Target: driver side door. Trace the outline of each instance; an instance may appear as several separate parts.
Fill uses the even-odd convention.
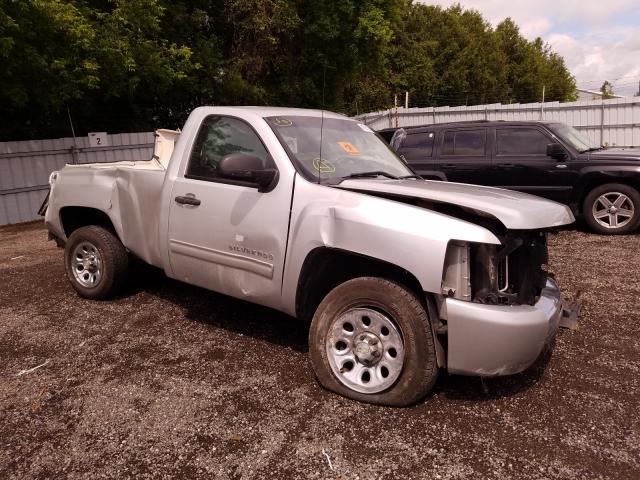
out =
[[[233,153],[246,153],[262,159],[264,168],[277,168],[264,143],[254,129],[242,119],[223,116],[208,116],[202,123],[186,164],[179,173],[173,187],[169,215],[169,256],[173,277],[188,283],[264,305],[277,306],[280,300],[280,291],[289,217],[289,208],[292,191],[292,179],[280,178],[274,189],[261,194],[255,184],[219,177],[217,165],[224,156]]]

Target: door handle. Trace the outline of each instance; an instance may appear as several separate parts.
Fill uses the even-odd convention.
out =
[[[457,166],[456,164],[444,164],[443,163],[442,168],[450,169],[454,169],[458,167]]]
[[[179,204],[198,206],[201,204],[201,201],[193,196],[179,196],[175,197],[175,202]]]
[[[516,165],[511,163],[505,163],[503,164],[502,164],[497,165],[501,168],[509,169],[511,168],[515,168]]]

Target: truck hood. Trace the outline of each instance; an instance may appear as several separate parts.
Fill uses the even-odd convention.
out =
[[[405,198],[422,199],[439,203],[453,205],[481,212],[497,219],[508,229],[528,230],[550,228],[570,224],[575,220],[569,208],[562,204],[524,193],[491,187],[436,181],[409,179],[405,180],[352,179],[341,182],[337,187],[359,192]]]

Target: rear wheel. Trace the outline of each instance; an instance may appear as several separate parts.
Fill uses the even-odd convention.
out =
[[[361,277],[346,282],[333,289],[319,305],[311,324],[309,341],[312,366],[320,383],[326,388],[349,398],[369,403],[396,406],[407,406],[415,403],[424,397],[434,385],[438,372],[434,342],[430,321],[422,304],[411,291],[400,285],[384,279],[372,277]]]
[[[67,276],[73,287],[82,297],[93,299],[104,299],[114,296],[122,287],[126,279],[128,267],[128,256],[125,248],[118,238],[111,232],[101,227],[93,225],[79,228],[72,233],[65,246],[65,264]]]
[[[637,227],[640,220],[640,195],[636,189],[627,185],[611,183],[599,186],[590,191],[583,204],[583,215],[587,223],[594,231],[604,234],[624,234],[629,233]]]

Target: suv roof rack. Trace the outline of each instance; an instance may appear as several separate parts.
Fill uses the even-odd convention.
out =
[[[537,123],[543,123],[548,124],[557,122],[547,120],[543,121],[539,120],[506,120],[502,119],[496,120],[491,120],[480,119],[476,120],[451,121],[447,122],[435,123],[417,125],[394,127],[390,127],[378,130],[378,132],[396,130],[400,128],[408,129],[412,129],[444,126],[453,125],[476,124],[499,123],[514,123],[516,124],[520,123],[524,124]]]

